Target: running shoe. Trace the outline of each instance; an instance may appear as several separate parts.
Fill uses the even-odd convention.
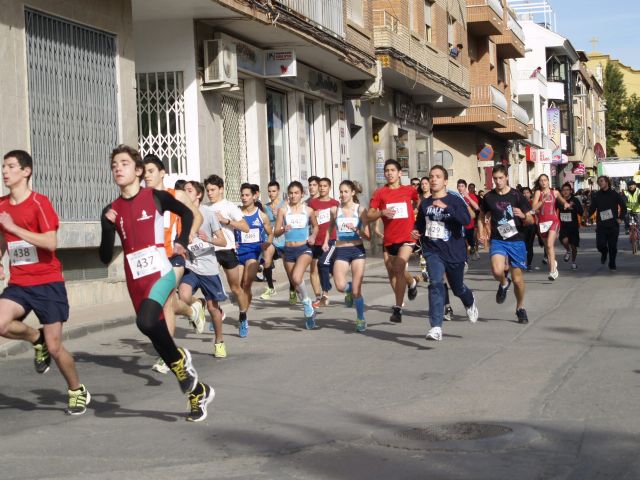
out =
[[[392,309],[392,313],[390,317],[390,321],[394,323],[401,323],[402,321],[402,308],[397,306],[393,306]]]
[[[548,263],[548,259],[546,255],[543,258],[542,263],[546,265]]]
[[[171,370],[175,375],[180,385],[180,387],[183,393],[191,393],[198,384],[198,374],[193,366],[190,352],[186,349],[178,348],[181,358],[171,364]]]
[[[548,278],[549,280],[553,281],[557,279],[559,275],[557,268],[556,269],[556,270],[552,272],[549,273]]]
[[[466,274],[468,271],[469,267],[468,262],[465,261],[464,268],[464,273]]]
[[[441,341],[443,337],[442,335],[442,331],[441,327],[432,327],[427,334],[426,337],[427,340],[440,341]]]
[[[528,318],[526,310],[524,308],[520,308],[516,310],[516,314],[518,321],[518,323],[523,324],[527,324],[528,322]]]
[[[256,281],[261,282],[262,282],[265,280],[264,273],[264,269],[263,265],[260,265],[258,270],[256,273]]]
[[[352,282],[348,282],[345,292],[344,302],[346,307],[349,308],[353,307],[354,300],[353,299],[352,286]]]
[[[330,302],[330,301],[328,297],[329,296],[323,295],[321,297],[315,300],[312,304],[313,308],[316,309],[320,307],[328,306]]]
[[[298,300],[296,291],[294,290],[290,290],[289,293],[289,304],[292,305],[296,305]]]
[[[421,272],[422,278],[427,284],[429,281],[429,277],[428,272],[426,269],[422,269]]]
[[[193,312],[190,318],[190,322],[193,327],[195,332],[199,334],[203,333],[205,324],[205,313],[203,305],[199,300],[196,300],[191,306]]]
[[[166,364],[162,358],[158,357],[156,361],[152,367],[150,368],[155,371],[162,374],[166,374],[169,373],[170,369]]]
[[[215,390],[207,384],[200,383],[199,393],[190,393],[189,396],[190,413],[187,415],[186,420],[192,422],[199,422],[205,420],[207,417],[207,407],[213,400],[215,396]]]
[[[616,265],[609,265],[609,269],[612,271],[616,271],[617,269]]]
[[[602,254],[601,252],[601,259],[600,257],[601,264],[603,264],[604,265],[607,259],[607,252],[603,252]]]
[[[414,278],[414,286],[408,288],[408,299],[412,301],[413,300],[417,297],[418,291],[418,283]]]
[[[305,325],[308,330],[314,329],[316,327],[315,316],[315,312],[314,308],[310,299],[306,299],[303,303],[303,307],[305,319]]]
[[[224,341],[220,343],[214,343],[214,354],[213,354],[215,358],[226,358],[227,354],[225,345]]]
[[[359,333],[365,332],[367,324],[365,319],[364,318],[362,319],[357,319],[356,322],[356,332],[361,332]]]
[[[40,337],[37,343],[33,345],[35,354],[34,359],[34,363],[35,369],[37,373],[42,374],[46,373],[50,369],[51,357],[49,353],[43,336],[42,329],[40,329]]]
[[[454,313],[451,306],[446,304],[444,312],[443,320],[448,321],[452,321],[454,314]]]
[[[474,301],[472,305],[466,309],[467,316],[468,318],[471,323],[476,323],[478,319],[479,315],[478,309],[475,301],[475,297],[474,296]]]
[[[507,277],[508,282],[506,286],[499,284],[498,289],[496,293],[496,303],[501,304],[506,300],[507,293],[511,285],[511,280]]]
[[[239,337],[242,338],[246,338],[248,335],[249,326],[247,318],[239,321]]]
[[[566,251],[564,255],[564,259],[563,257],[564,262],[568,262],[570,259],[571,255],[569,251]]]
[[[576,263],[572,263],[571,268],[572,270],[576,270],[577,269],[577,265]]]
[[[269,300],[272,296],[276,294],[276,291],[274,287],[273,289],[268,287],[267,287],[260,297],[263,300]]]
[[[83,415],[86,411],[86,406],[91,402],[91,396],[85,386],[81,384],[79,389],[75,390],[68,390],[68,405],[65,413],[69,415]]]

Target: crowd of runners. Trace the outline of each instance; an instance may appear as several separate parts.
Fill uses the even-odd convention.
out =
[[[411,302],[418,296],[418,281],[428,281],[428,340],[441,341],[443,320],[451,319],[450,291],[461,300],[470,322],[475,323],[479,316],[474,292],[463,282],[469,261],[479,259],[478,250],[488,250],[493,278],[497,281],[496,302],[502,305],[513,285],[518,323],[526,324],[524,271],[531,270],[536,236],[543,247],[551,281],[559,276],[555,247],[557,237],[565,249],[564,259],[575,271],[580,240],[579,229],[585,218],[595,218],[597,247],[602,261],[615,271],[619,225],[626,217],[626,198],[612,189],[608,177],[598,178],[599,191],[592,195],[586,210],[569,183],[553,190],[546,175],[539,176],[534,189],[510,187],[507,168],[499,164],[492,169],[494,189],[476,194],[475,186],[460,178],[452,190],[447,170],[436,164],[426,177],[401,185],[401,165],[395,160],[387,160],[384,166],[385,185],[375,191],[368,205],[361,204],[359,183],[346,179],[339,184],[339,199],[331,198],[331,179],[310,177],[305,184],[293,180],[283,193],[275,180],[267,185],[268,202],[260,202],[260,186],[246,183],[240,187],[241,206],[225,199],[224,179],[214,174],[200,180],[179,181],[173,188],[164,188],[164,163],[155,155],[142,156],[133,148],[121,144],[110,154],[111,173],[121,194],[103,209],[100,258],[106,265],[113,260],[116,233],[122,245],[126,281],[140,331],[149,338],[159,357],[152,368],[161,373],[173,372],[190,405],[187,421],[203,421],[216,392],[199,378],[188,350],[175,345],[176,316],[186,316],[197,333],[205,331],[207,311],[214,336],[213,355],[221,359],[227,356],[223,333],[223,303],[229,298],[221,277],[221,269],[240,311],[236,323],[240,338],[248,337],[253,299],[252,285],[260,268],[267,285],[259,299],[270,300],[277,294],[273,278],[275,263],[281,259],[289,282],[289,304],[301,306],[301,321],[308,330],[316,328],[316,310],[328,306],[332,280],[348,307],[354,307],[354,328],[359,333],[367,330],[363,282],[367,255],[364,242],[375,236],[382,238],[384,261],[394,299],[389,321],[400,324],[406,295]],[[27,151],[8,151],[3,160],[3,181],[10,194],[0,198],[0,254],[9,253],[9,283],[0,296],[0,336],[29,342],[35,347],[35,371],[45,374],[53,358],[68,385],[68,415],[83,415],[92,396],[79,379],[73,358],[62,345],[62,325],[70,316],[61,264],[55,256],[59,219],[48,198],[30,189],[29,182],[35,166]],[[423,275],[414,278],[407,269],[411,258],[417,252]],[[38,330],[21,321],[33,310],[42,325]],[[640,211],[640,202],[632,184],[633,212]],[[0,264],[0,280],[6,276]]]

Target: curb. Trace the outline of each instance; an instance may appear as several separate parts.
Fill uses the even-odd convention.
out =
[[[95,322],[90,322],[78,325],[71,325],[67,327],[63,327],[62,336],[63,341],[80,338],[90,334],[128,325],[135,323],[135,316],[127,316]],[[12,340],[0,345],[0,359],[4,359],[31,351],[32,347],[28,342],[17,340]],[[365,264],[370,268],[376,268],[383,265],[384,261],[380,258],[374,257]],[[231,303],[224,308],[225,312],[232,312],[238,309],[236,303]],[[276,288],[288,288],[288,281],[284,281],[279,283],[275,284]]]

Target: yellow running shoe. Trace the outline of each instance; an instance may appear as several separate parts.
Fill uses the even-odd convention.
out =
[[[226,358],[227,354],[225,345],[224,341],[220,343],[215,343],[214,346],[214,357],[219,358]]]
[[[79,389],[75,390],[68,390],[69,399],[68,400],[68,406],[65,412],[69,415],[83,415],[86,411],[86,407],[90,402],[91,396],[85,386],[81,384]]]

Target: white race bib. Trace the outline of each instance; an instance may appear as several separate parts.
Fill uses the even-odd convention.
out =
[[[432,220],[426,218],[425,236],[432,239],[445,239],[445,227],[444,222]]]
[[[33,245],[25,241],[22,240],[18,241],[8,242],[8,247],[11,265],[16,266],[34,264],[39,262],[39,258],[37,252],[37,248]]]
[[[599,212],[601,213],[600,214],[600,219],[603,220],[608,220],[613,218],[612,210],[610,209]]]
[[[560,220],[563,222],[571,222],[572,220],[572,214],[570,213],[562,213],[561,211],[560,216]]]
[[[212,246],[212,245],[206,242],[199,238],[197,238],[187,247],[193,254],[196,257],[200,256],[207,252]]]
[[[252,228],[249,232],[241,232],[241,243],[246,244],[255,243],[259,243],[260,241],[260,229],[256,228]]]
[[[304,214],[286,214],[286,224],[292,226],[290,227],[294,229],[305,228],[307,225],[307,216]]]
[[[163,275],[164,274],[171,270],[171,266],[165,254],[158,248],[154,246],[151,246],[126,255],[127,260],[134,280],[159,272]]]
[[[553,221],[545,221],[547,222],[542,222],[539,224],[539,228],[541,233],[545,233],[549,231],[553,224]]]
[[[330,209],[325,209],[317,211],[317,221],[318,225],[321,225],[330,221]]]
[[[356,223],[354,223],[354,219],[350,218],[338,218],[336,221],[337,226],[340,233],[352,233]]]
[[[395,211],[393,219],[399,219],[408,218],[408,211],[406,203],[400,202],[402,203],[394,203],[386,204],[386,209]]]
[[[518,233],[514,220],[510,220],[506,223],[504,223],[497,226],[498,231],[504,240],[505,239],[510,238],[514,236]]]

